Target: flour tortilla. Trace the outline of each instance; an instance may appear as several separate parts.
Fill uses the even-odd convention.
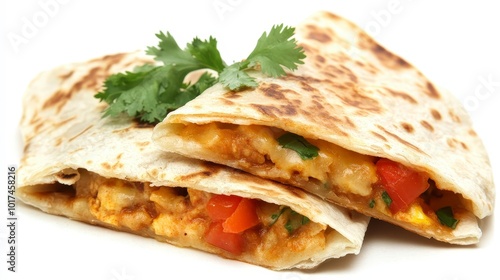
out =
[[[113,73],[126,71],[151,59],[140,53],[126,53],[102,57],[90,61],[66,65],[42,73],[32,81],[24,97],[23,104],[24,113],[20,125],[25,147],[18,174],[18,186],[16,194],[19,199],[48,213],[65,216],[75,220],[150,237],[179,246],[192,247],[226,257],[275,269],[302,268],[312,268],[327,259],[359,253],[369,219],[364,216],[334,206],[304,192],[232,169],[160,151],[151,141],[153,126],[140,124],[128,118],[102,118],[102,111],[107,105],[94,98],[106,77]],[[88,205],[88,197],[79,198],[79,192],[88,192],[99,187],[100,181],[115,184],[119,189],[108,189],[116,198],[129,199],[130,193],[119,193],[121,184],[138,186],[133,192],[151,187],[160,188],[183,187],[215,194],[235,195],[262,200],[270,203],[286,206],[307,217],[313,222],[329,229],[324,247],[316,251],[303,250],[290,255],[276,256],[278,252],[287,251],[283,248],[271,248],[252,254],[232,255],[203,241],[202,235],[195,237],[171,234],[180,228],[178,223],[164,223],[161,230],[123,225],[115,221],[115,216],[110,216],[103,220],[95,216]],[[71,186],[79,186],[76,196],[71,190]],[[187,224],[184,232],[197,225]],[[267,258],[272,252],[274,259]]]
[[[247,164],[241,159],[228,160],[192,141],[175,134],[181,126],[195,124],[223,123],[237,125],[252,125],[275,128],[294,133],[309,139],[325,141],[360,154],[389,159],[426,174],[435,181],[438,189],[454,192],[467,211],[453,232],[444,234],[440,231],[424,230],[410,222],[397,221],[370,208],[367,203],[360,206],[334,196],[326,197],[320,191],[315,193],[345,207],[351,208],[371,216],[388,221],[425,236],[452,243],[469,244],[478,242],[481,235],[477,220],[493,214],[495,192],[489,160],[482,142],[473,129],[469,116],[460,103],[452,94],[439,88],[408,62],[387,50],[376,42],[359,27],[347,20],[327,12],[319,12],[297,26],[295,38],[304,49],[307,57],[299,69],[282,78],[270,78],[257,73],[251,73],[260,85],[255,89],[233,92],[217,84],[179,110],[174,112],[155,128],[154,141],[164,150],[219,163],[242,169],[260,176],[283,181],[267,169],[261,170]],[[299,182],[295,187],[306,188]]]

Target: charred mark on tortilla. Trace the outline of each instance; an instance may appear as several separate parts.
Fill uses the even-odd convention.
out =
[[[373,135],[378,138],[384,141],[385,142],[389,141],[387,139],[387,138],[380,134],[376,132],[372,131],[370,131],[372,135]]]
[[[193,178],[202,177],[209,177],[214,175],[220,172],[222,167],[217,164],[209,162],[201,162],[204,168],[204,170],[184,175],[180,176],[180,180],[188,180]]]
[[[65,80],[69,78],[74,74],[74,70],[70,70],[70,71],[64,74],[59,75],[59,77],[61,80]]]
[[[309,34],[308,38],[314,40],[318,41],[322,43],[327,43],[332,41],[331,37],[327,34],[321,32],[313,31],[311,32],[309,32]]]
[[[324,63],[326,60],[322,55],[318,54],[315,56],[315,60],[320,63]]]
[[[448,111],[450,117],[454,122],[461,123],[461,118],[457,115],[455,113],[451,108],[449,111],[449,113]]]
[[[410,133],[414,132],[414,129],[412,125],[408,123],[403,123],[405,122],[401,123],[401,125],[406,132]]]
[[[278,107],[269,105],[255,104],[249,104],[253,107],[265,115],[271,117],[288,116],[292,116],[297,115],[297,111],[294,105],[290,104],[281,105]]]
[[[371,48],[373,54],[378,58],[381,63],[390,68],[407,68],[411,67],[411,65],[403,59],[400,57],[388,51],[382,46],[373,41],[374,40],[370,38],[371,43],[373,44]]]
[[[442,118],[441,114],[436,109],[432,109],[430,110],[432,117],[436,120],[441,120]]]
[[[274,99],[281,100],[286,100],[286,98],[281,87],[282,86],[280,86],[276,84],[262,84],[259,88],[259,90],[263,92],[267,97],[270,97]]]
[[[420,123],[423,127],[432,132],[434,131],[434,128],[431,124],[424,120],[423,120],[421,121],[420,122]]]
[[[426,85],[427,89],[426,94],[432,98],[439,99],[440,97],[439,93],[438,92],[432,83],[428,81]]]
[[[383,110],[380,106],[378,101],[366,95],[360,93],[357,89],[355,85],[351,83],[346,83],[347,87],[352,90],[342,92],[344,94],[337,94],[338,98],[339,98],[347,105],[360,109],[372,112],[380,113]]]
[[[72,137],[68,139],[68,142],[70,142],[77,138],[89,130],[95,125],[92,124],[90,125]]]
[[[334,35],[332,30],[327,28],[322,29],[317,27],[317,26],[310,24],[305,26],[309,30],[308,37],[308,38],[323,43],[327,43],[332,41],[331,34],[332,35]],[[330,33],[331,35],[330,35],[326,33]]]
[[[418,102],[410,95],[406,93],[399,91],[394,90],[390,88],[385,88],[386,91],[390,94],[395,97],[401,98],[406,101],[412,104],[417,104]]]
[[[403,139],[397,135],[387,130],[383,127],[379,125],[376,126],[381,130],[387,135],[396,140],[407,147],[408,147],[422,154],[429,156],[429,155],[413,144]]]

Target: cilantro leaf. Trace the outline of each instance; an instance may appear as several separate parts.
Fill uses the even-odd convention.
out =
[[[258,85],[254,78],[247,74],[241,63],[235,63],[230,66],[225,68],[220,74],[219,79],[223,85],[232,90],[237,90],[241,88],[248,87],[257,87]]]
[[[272,77],[279,77],[285,75],[286,73],[283,67],[293,70],[297,69],[297,64],[302,64],[305,57],[302,47],[297,46],[296,42],[292,37],[295,29],[291,27],[284,27],[282,24],[277,26],[273,26],[268,35],[265,31],[258,41],[256,46],[249,56],[243,62],[237,62],[223,70],[218,80],[225,86],[232,90],[238,90],[247,87],[255,87],[259,84],[250,76],[245,71],[252,69],[259,70],[263,73]]]
[[[281,136],[277,139],[280,145],[284,148],[293,150],[298,153],[300,157],[304,160],[311,159],[318,156],[319,148],[311,144],[302,136],[287,132]]]
[[[187,72],[186,74],[192,71],[203,68],[203,64],[196,60],[190,52],[180,49],[178,45],[175,40],[168,31],[166,36],[163,32],[158,33],[160,34],[155,34],[160,41],[157,47],[148,47],[146,53],[155,57],[155,60],[163,62],[165,66],[171,66],[177,68],[177,72],[178,71],[182,73]]]
[[[159,40],[158,45],[148,47],[146,53],[153,56],[158,65],[146,64],[136,68],[132,71],[111,75],[104,83],[104,89],[95,95],[95,97],[110,104],[103,116],[117,116],[125,113],[144,122],[156,123],[164,119],[169,112],[178,108],[195,98],[205,90],[218,82],[232,90],[239,90],[246,87],[258,87],[258,82],[248,74],[249,70],[256,70],[273,77],[278,77],[286,74],[283,66],[294,71],[305,56],[301,47],[297,46],[295,40],[291,39],[295,28],[279,26],[273,26],[268,35],[265,31],[258,41],[256,47],[246,59],[228,66],[223,60],[217,48],[217,40],[211,36],[207,41],[196,38],[186,45],[185,49],[181,49],[171,34],[161,32],[155,35]],[[212,69],[220,76],[216,78],[207,73],[203,74],[194,84],[185,84],[184,79],[191,72],[201,69]]]
[[[224,62],[217,48],[217,41],[211,36],[208,41],[203,41],[197,38],[195,38],[191,44],[187,44],[187,48],[191,55],[200,63],[205,67],[216,71],[219,73],[227,66]]]
[[[272,77],[279,77],[286,74],[282,66],[283,66],[291,70],[297,69],[297,64],[302,64],[305,57],[302,47],[298,47],[295,40],[290,38],[293,36],[295,28],[289,27],[285,27],[281,24],[272,28],[268,35],[264,32],[260,38],[255,48],[248,57],[249,67],[254,67],[259,64],[262,72]]]

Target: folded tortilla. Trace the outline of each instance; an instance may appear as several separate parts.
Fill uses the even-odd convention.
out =
[[[438,88],[413,66],[377,43],[361,29],[347,20],[326,12],[320,12],[296,27],[296,40],[304,49],[307,57],[299,69],[281,78],[271,78],[252,72],[260,85],[256,88],[235,93],[217,84],[182,108],[168,115],[166,119],[155,128],[153,139],[163,150],[231,166],[259,176],[292,185],[318,195],[334,203],[395,224],[426,237],[457,244],[470,244],[478,242],[482,233],[477,220],[492,214],[495,193],[489,159],[481,141],[473,129],[469,116],[460,103],[452,94]],[[376,166],[380,159],[388,159],[406,169],[428,178],[426,191],[402,211],[392,212],[389,206],[391,202],[383,199],[386,193]],[[277,139],[289,133],[303,137],[302,144],[311,144],[319,149],[319,156],[304,161],[297,152],[282,145]],[[459,223],[451,226],[442,221],[436,212],[445,209]]]
[[[21,123],[21,130],[25,144],[23,157],[18,172],[19,183],[16,194],[21,200],[46,212],[97,225],[153,238],[179,246],[192,247],[228,258],[259,265],[273,269],[312,268],[325,260],[359,252],[369,219],[362,215],[336,207],[302,191],[229,168],[160,151],[151,141],[153,127],[140,124],[128,118],[111,119],[101,117],[105,105],[93,97],[109,74],[127,70],[146,61],[146,56],[137,53],[106,56],[86,62],[67,65],[41,74],[30,84],[23,102],[24,112]],[[207,214],[207,202],[216,195],[232,195],[250,199],[255,203],[259,224],[238,235],[244,240],[242,253],[224,250],[207,241],[206,236],[215,222]]]

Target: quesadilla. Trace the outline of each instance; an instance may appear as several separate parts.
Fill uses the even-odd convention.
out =
[[[153,126],[140,124],[128,117],[110,119],[101,117],[104,104],[93,98],[107,76],[113,73],[128,70],[151,59],[139,53],[131,53],[106,56],[86,62],[67,65],[40,74],[30,85],[24,97],[21,130],[25,146],[18,174],[17,198],[50,214],[60,215],[88,223],[153,238],[179,246],[191,247],[222,256],[274,269],[301,268],[312,268],[325,260],[359,252],[369,219],[364,216],[332,205],[302,191],[223,166],[162,152],[151,141]]]
[[[168,115],[154,130],[153,140],[164,150],[237,168],[259,176],[301,188],[336,204],[397,225],[426,237],[457,244],[470,244],[478,242],[482,233],[477,221],[493,213],[495,193],[489,159],[480,139],[473,129],[469,116],[460,103],[452,94],[438,88],[413,66],[377,43],[359,27],[347,20],[326,12],[321,12],[308,19],[296,28],[295,38],[308,56],[297,70],[281,78],[270,78],[258,73],[250,73],[260,85],[238,92],[231,91],[218,83],[180,109]]]

